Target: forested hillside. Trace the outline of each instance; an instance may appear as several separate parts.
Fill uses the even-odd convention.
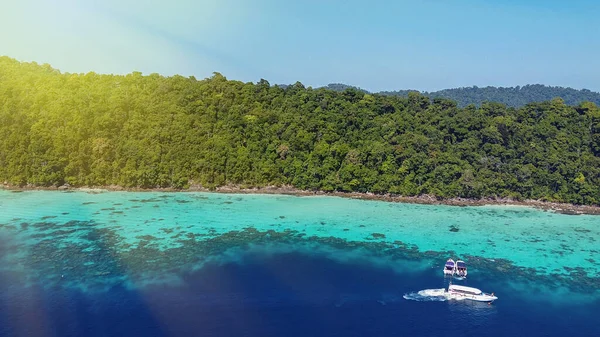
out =
[[[569,105],[576,105],[588,101],[596,104],[600,104],[600,93],[590,91],[585,89],[579,90],[569,88],[548,86],[538,84],[534,85],[529,85],[513,87],[469,87],[448,89],[432,92],[421,93],[431,98],[447,98],[457,101],[460,107],[464,107],[470,104],[474,104],[478,106],[485,102],[495,102],[504,104],[510,107],[521,107],[530,103],[547,101],[557,97],[561,98]],[[382,92],[381,94],[401,96],[406,97],[409,91],[406,90],[391,92]]]
[[[74,186],[174,187],[183,188],[194,183],[209,187],[228,184],[255,186],[290,184],[300,189],[395,193],[405,195],[433,194],[442,197],[515,197],[590,204],[600,203],[600,110],[591,102],[572,107],[558,99],[514,109],[494,103],[458,108],[454,101],[429,98],[413,92],[407,98],[366,94],[353,88],[340,92],[324,89],[307,89],[299,82],[284,89],[263,80],[256,84],[228,80],[219,73],[203,81],[179,76],[167,77],[134,73],[123,76],[89,74],[62,74],[48,66],[20,62],[0,56],[0,180],[19,185],[57,186],[67,183]]]
[[[478,106],[485,102],[492,102],[501,103],[511,107],[521,107],[531,103],[548,101],[554,98],[562,98],[567,105],[577,105],[584,102],[592,102],[600,106],[600,93],[590,91],[586,89],[578,90],[570,88],[548,86],[536,84],[537,85],[529,85],[513,87],[469,87],[448,89],[432,92],[420,92],[421,94],[430,98],[445,98],[453,100],[457,102],[459,107],[465,107],[471,104]],[[337,91],[343,91],[350,88],[370,93],[362,89],[342,84],[336,83],[323,87],[325,88]],[[383,91],[378,94],[385,95],[407,97],[410,92],[414,92],[417,90],[401,90],[397,91]]]
[[[364,93],[371,93],[363,89],[357,87],[339,83],[331,83],[326,86],[322,88],[341,92],[348,89],[352,89],[363,92]]]

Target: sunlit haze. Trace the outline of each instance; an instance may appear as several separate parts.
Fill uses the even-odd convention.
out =
[[[148,1],[128,0],[86,1],[64,0],[14,0],[3,5],[0,14],[0,54],[24,61],[48,63],[64,72],[128,73],[135,70],[148,73],[192,75],[202,79],[217,71],[232,79],[255,82],[264,77],[272,83],[293,83],[297,81],[315,87],[337,82],[355,85],[372,91],[406,89],[433,90],[465,86],[511,86],[537,83],[599,90],[600,63],[598,38],[600,31],[597,21],[600,5],[594,1],[540,1],[536,0],[482,1],[330,1],[218,0]]]

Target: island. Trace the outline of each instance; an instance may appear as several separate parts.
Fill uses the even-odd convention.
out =
[[[600,202],[600,110],[592,101],[568,106],[561,97],[516,108],[492,102],[460,107],[455,101],[409,92],[406,97],[371,93],[349,87],[342,91],[307,87],[298,82],[284,88],[262,80],[255,83],[229,80],[219,73],[200,81],[194,77],[150,75],[135,72],[125,75],[76,74],[63,73],[46,64],[20,62],[8,57],[0,57],[0,183],[9,188],[52,188],[95,187],[124,189],[229,190],[242,191],[284,189],[297,193],[334,193],[369,198],[405,198],[435,202],[475,203],[528,201],[598,206]]]

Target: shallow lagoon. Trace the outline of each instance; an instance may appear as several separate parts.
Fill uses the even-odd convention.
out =
[[[75,222],[86,228],[115,231],[115,248],[126,249],[145,241],[162,250],[181,247],[183,238],[209,238],[229,232],[247,229],[284,231],[291,230],[307,237],[334,237],[355,242],[370,242],[401,243],[420,252],[455,252],[459,257],[470,256],[491,259],[507,259],[519,267],[532,268],[539,274],[569,274],[568,268],[575,268],[592,276],[600,274],[600,217],[591,215],[564,215],[521,206],[483,206],[465,207],[393,203],[318,196],[306,197],[275,195],[224,194],[208,193],[110,192],[103,193],[34,191],[20,192],[0,191],[0,225],[20,239],[30,244],[58,236],[61,242],[80,242],[82,233]]]

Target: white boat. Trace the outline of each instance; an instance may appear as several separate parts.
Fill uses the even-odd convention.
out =
[[[467,276],[467,267],[465,262],[461,260],[457,260],[455,268],[455,275],[459,277],[464,278]]]
[[[446,297],[450,299],[463,300],[470,300],[480,302],[488,302],[490,303],[498,299],[493,293],[489,294],[487,293],[483,293],[480,289],[465,286],[457,285],[449,285],[448,290],[445,294]]]
[[[448,259],[444,267],[443,271],[444,275],[454,275],[455,271],[455,262],[452,258]]]

